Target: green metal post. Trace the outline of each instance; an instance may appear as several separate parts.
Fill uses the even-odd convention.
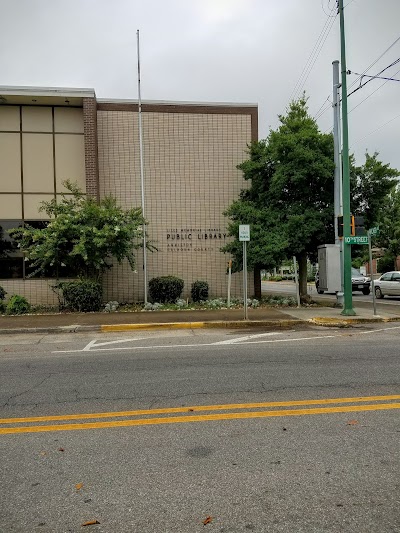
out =
[[[344,13],[343,0],[338,0],[340,24],[341,56],[341,64],[342,74],[341,78],[342,88],[342,135],[343,143],[342,154],[343,176],[343,183],[342,192],[344,236],[350,236],[350,175],[349,154],[348,131],[347,84],[347,73],[345,43]],[[351,245],[344,243],[343,257],[344,265],[344,306],[341,315],[352,316],[356,314],[353,308],[352,293],[351,266]]]

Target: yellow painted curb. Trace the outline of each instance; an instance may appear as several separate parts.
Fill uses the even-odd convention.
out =
[[[148,323],[126,324],[102,325],[101,328],[101,332],[114,332],[138,330],[174,329],[188,329],[211,328],[235,328],[258,327],[273,327],[288,327],[294,324],[305,324],[308,322],[300,319],[288,319],[286,320],[253,320],[224,321],[187,322],[163,323]]]

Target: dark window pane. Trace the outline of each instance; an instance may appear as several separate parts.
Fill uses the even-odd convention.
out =
[[[17,257],[11,258],[13,257],[4,258],[0,258],[0,279],[8,279],[23,278],[23,257]]]
[[[19,251],[14,241],[10,235],[9,236],[8,230],[22,226],[22,221],[18,220],[0,220],[0,258],[18,255],[22,255]]]
[[[46,228],[49,223],[49,221],[39,221],[37,220],[33,221],[25,220],[23,224],[28,225],[36,229],[42,229]]]

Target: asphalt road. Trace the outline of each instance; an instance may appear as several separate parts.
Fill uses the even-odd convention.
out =
[[[326,532],[383,533],[400,531],[400,388],[399,325],[378,324],[349,330],[311,328],[281,331],[264,330],[250,331],[204,330],[97,335],[84,334],[0,336],[0,450],[2,467],[0,473],[0,532],[76,532],[80,531],[125,532]],[[81,529],[86,521],[100,522]]]
[[[295,283],[290,281],[283,281],[281,282],[262,282],[262,294],[267,294],[269,293],[295,296],[296,292]],[[395,296],[391,297],[386,296],[382,299],[376,299],[377,309],[388,312],[399,312],[400,308],[400,297]],[[368,295],[364,295],[359,291],[353,291],[353,304],[355,308],[360,307],[365,308],[367,307],[372,309],[373,303],[373,299],[372,294]],[[335,294],[327,294],[325,293],[321,295],[318,294],[314,284],[308,284],[308,294],[310,294],[314,300],[324,302],[328,301],[333,302],[337,301]]]

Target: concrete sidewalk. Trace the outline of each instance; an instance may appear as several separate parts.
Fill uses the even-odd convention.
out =
[[[137,329],[180,329],[214,327],[227,327],[231,328],[244,327],[288,327],[296,325],[314,324],[323,326],[350,327],[356,324],[374,322],[400,321],[400,308],[399,314],[389,313],[381,313],[379,318],[373,317],[372,310],[359,308],[355,317],[344,317],[340,314],[341,310],[330,307],[276,308],[263,307],[255,309],[249,309],[249,321],[243,321],[243,309],[193,310],[172,311],[97,313],[70,313],[39,315],[5,316],[0,317],[0,333],[65,332],[90,331],[125,331]]]

